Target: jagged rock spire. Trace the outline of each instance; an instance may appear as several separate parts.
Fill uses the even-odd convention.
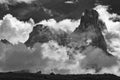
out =
[[[102,33],[102,30],[106,29],[106,28],[103,22],[101,22],[98,18],[99,14],[95,10],[91,9],[92,10],[85,10],[85,11],[82,17],[81,18],[81,22],[79,27],[77,28],[76,29],[73,33],[75,36],[76,34],[80,36],[76,36],[81,38],[78,39],[82,40],[80,39],[85,38],[86,40],[89,39],[93,41],[89,44],[96,47],[98,47],[107,53],[108,53],[107,50],[107,45],[105,41],[104,37]],[[73,38],[75,39],[74,35]]]
[[[34,44],[38,42],[41,43],[45,43],[50,41],[51,40],[57,41],[59,45],[66,45],[67,44],[69,40],[67,39],[68,35],[67,33],[63,31],[59,33],[60,32],[56,32],[53,28],[52,31],[48,26],[40,25],[41,24],[37,25],[32,29],[34,30],[30,33],[29,37],[30,35],[29,39],[25,42],[25,45],[29,47],[33,47]]]

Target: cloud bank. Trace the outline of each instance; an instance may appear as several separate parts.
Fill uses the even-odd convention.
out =
[[[4,72],[15,71],[24,70],[28,70],[31,72],[43,71],[41,72],[44,73],[48,74],[52,72],[54,72],[60,74],[86,74],[88,73],[95,74],[97,69],[101,70],[102,69],[107,68],[105,69],[111,68],[117,64],[116,61],[117,60],[113,57],[110,57],[106,56],[104,52],[101,49],[92,47],[93,46],[88,47],[86,51],[82,53],[78,52],[80,51],[73,48],[69,48],[64,46],[59,46],[57,42],[55,41],[50,41],[47,43],[41,44],[37,43],[34,45],[32,49],[28,48],[23,44],[21,43],[14,45],[7,45],[0,42],[0,51],[1,49],[0,56],[0,70]],[[88,54],[86,56],[86,53],[90,53]]]
[[[80,24],[80,19],[78,20],[74,20],[76,21],[69,19],[65,19],[59,22],[57,22],[57,21],[53,19],[48,19],[50,20],[44,20],[38,23],[39,24],[46,25],[44,26],[49,26],[49,27],[54,29],[58,31],[61,30],[67,32],[73,32]]]
[[[34,47],[34,49],[28,49],[25,45],[21,43],[22,44],[13,45],[15,46],[11,45],[5,45],[2,43],[0,43],[0,46],[2,46],[0,49],[1,49],[1,53],[0,51],[1,56],[0,65],[0,69],[5,72],[13,71],[26,70],[30,70],[30,72],[35,72],[39,70],[41,70],[41,72],[44,68],[46,63],[45,64],[45,60],[42,59],[42,55],[40,50],[41,50],[40,46],[42,45],[40,44],[36,44]]]

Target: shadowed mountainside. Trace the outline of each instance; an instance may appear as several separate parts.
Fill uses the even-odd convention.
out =
[[[87,10],[83,13],[85,14],[81,17],[81,23],[79,27],[77,28],[76,29],[72,34],[72,39],[76,41],[86,41],[84,42],[89,41],[90,41],[89,44],[90,45],[98,47],[104,51],[109,54],[107,51],[107,45],[104,38],[103,33],[102,35],[103,30],[107,29],[104,23],[98,19],[98,15],[99,16],[97,12],[98,11],[92,10]]]
[[[60,46],[61,45],[65,45],[69,42],[68,38],[68,34],[66,32],[62,31],[60,31],[60,33],[52,29],[51,29],[47,26],[40,25],[36,25],[33,29],[34,30],[30,33],[30,37],[29,38],[25,43],[28,47],[32,47],[35,43],[40,42],[41,43],[45,43],[51,40],[54,40],[58,42]]]

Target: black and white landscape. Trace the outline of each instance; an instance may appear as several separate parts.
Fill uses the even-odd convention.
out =
[[[76,80],[81,78],[87,79],[91,79],[93,75],[99,76],[102,80],[104,75],[106,80],[113,80],[115,77],[120,76],[120,0],[0,0],[0,80],[15,80],[13,79],[22,80],[44,80],[48,79],[55,80],[70,80],[72,77]],[[114,77],[113,79],[107,76]],[[74,78],[78,76],[80,78]],[[84,76],[89,78],[82,77]]]

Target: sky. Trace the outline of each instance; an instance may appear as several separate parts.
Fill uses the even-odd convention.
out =
[[[115,22],[111,19],[109,18],[120,18],[119,14],[119,10],[116,9],[119,8],[119,4],[118,0],[112,2],[112,0],[105,0],[99,1],[89,0],[79,0],[79,3],[71,4],[64,4],[64,0],[57,0],[59,1],[53,0],[55,1],[53,4],[52,0],[40,0],[41,3],[35,3],[35,5],[31,5],[31,3],[35,1],[33,0],[0,0],[1,6],[7,10],[3,11],[5,14],[0,13],[1,14],[2,14],[0,21],[0,40],[5,39],[11,43],[12,44],[5,44],[1,42],[0,43],[0,71],[3,72],[15,71],[24,70],[28,70],[31,72],[43,71],[41,72],[44,73],[48,74],[52,72],[63,74],[88,74],[86,73],[96,74],[96,68],[101,70],[97,73],[99,74],[104,73],[111,73],[120,76],[120,54],[119,56],[120,50],[120,40],[119,42],[120,37],[119,32],[120,34],[120,23],[119,21]],[[60,35],[61,33],[62,35],[61,30],[67,33],[72,33],[80,24],[80,16],[83,15],[83,11],[86,9],[90,9],[92,8],[98,12],[99,16],[99,20],[102,20],[105,24],[107,28],[108,29],[103,32],[103,34],[108,46],[109,46],[108,50],[110,54],[115,55],[111,57],[110,57],[106,55],[104,51],[102,49],[91,46],[87,47],[86,52],[82,53],[78,50],[66,46],[62,46],[58,44],[59,43],[54,40],[50,40],[49,42],[43,43],[38,43],[34,44],[32,48],[27,47],[24,43],[28,40],[30,34],[35,26],[40,24],[44,26],[48,26],[48,28],[52,30],[56,34],[58,31]],[[55,17],[51,17],[52,14],[56,16],[57,13],[57,19],[63,18],[58,22]],[[95,2],[100,2],[97,6],[95,6]],[[46,9],[49,14],[47,13],[43,14]],[[109,50],[109,48],[113,48],[113,52]],[[74,45],[76,45],[75,46],[80,44],[70,43]],[[39,7],[39,5],[43,7],[42,10]],[[112,10],[110,12],[109,9],[111,6]],[[42,15],[45,15],[45,17],[41,18]],[[117,37],[112,36],[117,34]],[[46,15],[50,17],[46,18]],[[69,17],[73,17],[73,19],[72,19]],[[5,10],[3,9],[1,8],[1,10]],[[78,19],[74,19],[76,17]],[[37,18],[37,22],[35,21]],[[17,7],[15,6],[20,5]],[[57,7],[55,6],[58,5]]]

